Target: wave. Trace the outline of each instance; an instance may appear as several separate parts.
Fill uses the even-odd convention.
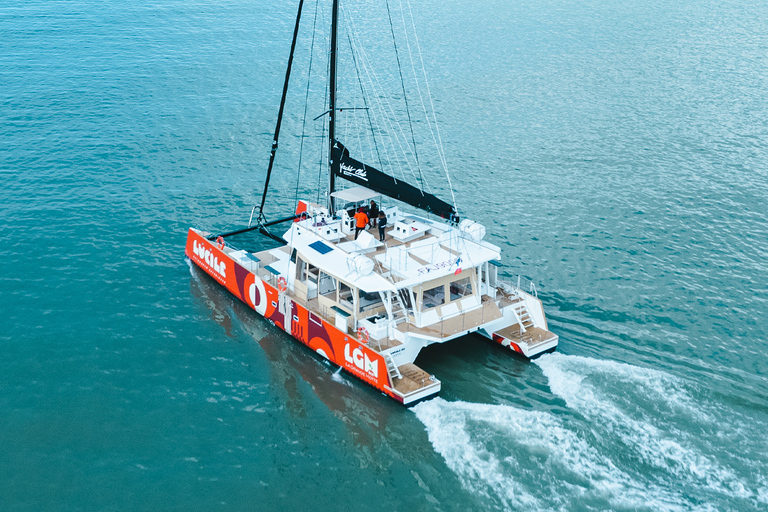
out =
[[[466,488],[496,508],[516,510],[602,509],[623,510],[710,510],[767,508],[768,502],[768,476],[762,462],[768,454],[768,446],[762,435],[767,425],[711,400],[692,383],[663,372],[620,363],[555,353],[535,360],[548,380],[551,392],[565,402],[565,408],[553,407],[552,412],[522,409],[511,405],[452,402],[437,398],[411,408],[425,426],[432,445]]]
[[[570,429],[559,419],[547,412],[522,410],[512,406],[451,402],[437,398],[411,408],[427,429],[430,442],[458,477],[464,487],[500,508],[522,510],[552,510],[571,508],[576,496],[586,508],[605,509],[644,509],[652,497],[654,509],[675,510],[670,496],[637,483],[603,456],[578,432]]]
[[[565,401],[568,407],[582,415],[606,439],[636,466],[648,465],[665,477],[667,482],[686,486],[700,495],[704,491],[717,497],[759,502],[764,499],[765,490],[759,482],[763,466],[759,459],[734,455],[750,444],[758,452],[766,453],[765,441],[753,432],[766,430],[766,425],[755,425],[756,421],[716,403],[710,402],[692,383],[664,372],[617,362],[552,353],[536,361],[548,379],[551,390]]]

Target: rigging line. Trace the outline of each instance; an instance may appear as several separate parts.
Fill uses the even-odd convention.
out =
[[[443,164],[442,159],[436,138],[425,106],[423,97],[413,59],[407,25],[405,21],[403,5],[402,0],[398,0],[399,4],[404,31],[406,44],[408,51],[409,59],[420,102],[429,128],[438,153],[438,157]]]
[[[310,49],[310,55],[308,69],[306,94],[305,95],[305,104],[303,120],[297,174],[294,204],[298,204],[298,199],[303,152],[308,106],[308,100],[312,73],[312,69],[316,26],[318,10],[319,0],[316,1]]]
[[[395,155],[399,154],[396,146],[400,147],[400,152],[404,157],[404,159],[414,179],[417,179],[409,160],[405,151],[392,121],[388,116],[385,108],[380,98],[382,96],[386,97],[385,93],[376,94],[376,85],[370,75],[371,71],[369,69],[372,65],[366,62],[367,58],[361,49],[361,63],[373,90],[373,95],[378,105],[378,110],[384,122],[384,125],[389,127],[388,134]],[[394,159],[397,162],[403,181],[407,181],[403,169],[401,160],[398,158]],[[397,142],[397,146],[394,143]]]
[[[376,137],[370,111],[368,107],[368,103],[367,99],[360,74],[357,65],[356,57],[353,52],[353,60],[355,67],[359,85],[361,90],[361,94],[363,98],[365,108],[368,121],[371,131],[371,136],[375,150],[378,163],[379,163],[379,167],[383,170],[383,164],[376,139]],[[351,44],[351,37],[350,39],[350,46]],[[348,34],[347,33],[349,39],[349,32]]]
[[[378,145],[374,131],[374,121],[371,116],[371,110],[374,110],[373,115],[375,118],[378,113],[377,109],[371,109],[367,97],[365,83],[363,82],[358,63],[355,41],[352,39],[350,27],[354,26],[350,14],[345,11],[345,14],[348,19],[347,28],[348,39],[352,48],[352,55],[358,80],[362,93],[363,99],[365,103],[365,107],[373,141],[373,145],[376,151],[377,160],[380,164],[382,170],[384,170],[382,161]],[[387,145],[383,143],[383,147],[387,161],[396,160],[402,177],[404,175],[400,161],[395,159],[390,158]],[[389,135],[390,141],[394,149],[394,145],[391,141],[391,136],[384,130],[380,130],[382,134]],[[365,63],[361,58],[361,62],[367,74],[369,72],[365,68]],[[377,119],[375,124],[379,125]],[[375,96],[375,86],[374,88],[374,98]],[[391,162],[389,165],[392,166]]]
[[[359,82],[366,105],[366,109],[372,133],[373,129],[374,119],[371,118],[371,110],[373,110],[373,115],[375,122],[382,134],[382,145],[385,155],[386,160],[389,162],[389,166],[394,169],[393,161],[397,163],[397,167],[400,171],[401,178],[406,182],[402,164],[399,159],[390,157],[388,145],[387,147],[385,136],[389,138],[389,142],[392,147],[394,152],[397,153],[391,134],[388,130],[382,129],[378,122],[377,116],[381,114],[386,122],[386,114],[374,108],[370,108],[367,103],[367,97],[365,84],[360,73],[354,49],[354,43],[351,37],[349,27],[353,25],[350,21],[347,25],[348,27],[347,34],[353,49],[352,53]],[[375,133],[373,138],[377,153],[379,162],[381,166],[381,170],[384,171],[384,166],[379,153],[378,146],[376,141]],[[364,67],[364,63],[361,63]]]
[[[357,67],[357,61],[354,50],[355,42],[350,35],[350,29],[347,33],[353,47],[353,56],[354,57],[360,85],[363,92],[363,96],[365,100],[367,98],[365,85],[359,72],[359,67]],[[402,164],[399,159],[394,158],[390,158],[388,146],[383,143],[383,147],[387,160],[391,163],[388,165],[392,166],[392,161],[396,162],[402,178],[405,182],[404,176],[404,172],[402,168]],[[381,114],[386,125],[387,118],[380,101],[377,99],[379,105],[379,109],[368,109],[369,115],[369,121],[373,127],[373,121],[371,121],[370,110],[373,110],[373,116],[376,117]],[[381,130],[383,134],[387,135],[395,153],[397,152],[390,132],[386,130]],[[367,75],[368,71],[361,54],[361,59],[360,63],[363,67]],[[376,98],[375,84],[368,77],[373,89],[373,97]],[[351,19],[347,26],[353,26]],[[378,125],[378,120],[376,120],[376,124]],[[374,136],[374,141],[376,140]]]
[[[343,116],[344,122],[344,141],[346,142],[348,139],[349,125],[351,124],[349,121],[349,116]],[[352,105],[356,105],[356,88],[355,91],[355,96],[353,96],[353,101]],[[353,118],[356,122],[356,108],[353,114]],[[343,111],[340,109],[336,109],[341,113]],[[353,129],[357,127],[355,126]]]
[[[388,17],[398,68],[403,94],[413,145],[413,149],[420,180],[421,186],[424,189],[424,180],[421,168],[417,149],[415,136],[410,111],[400,60],[390,11],[389,0],[385,0],[388,16]]]
[[[360,49],[361,61],[369,81],[374,89],[378,86],[382,93],[374,96],[382,112],[386,113],[383,116],[390,126],[392,131],[395,135],[395,140],[398,145],[410,172],[415,181],[417,179],[410,161],[407,156],[407,153],[394,127],[395,125],[398,127],[403,139],[407,141],[407,137],[402,127],[397,118],[388,96],[384,93],[384,89],[373,68],[373,66],[362,45],[358,43]],[[386,114],[387,110],[381,100],[382,95],[393,118],[391,120]],[[354,33],[358,41],[360,40],[359,34],[355,28]]]
[[[419,41],[418,36],[416,32],[414,20],[411,7],[410,0],[406,0],[408,6],[411,23],[414,29],[414,36],[416,43],[421,64],[428,96],[430,103],[434,119],[438,142],[438,150],[443,163],[445,173],[448,180],[449,188],[451,193],[454,209],[458,216],[458,210],[456,202],[454,190],[451,181],[450,172],[449,174],[447,163],[438,125],[433,101],[430,89]]]
[[[393,119],[398,120],[388,96],[385,92],[380,80],[374,69],[373,63],[366,53],[360,34],[355,26],[354,21],[348,12],[349,23],[352,27],[354,32],[354,37],[353,42],[359,50],[362,65],[373,90],[376,94],[376,86],[378,85],[380,94],[374,96],[378,103],[384,118],[389,122],[391,127],[393,124],[386,114],[387,110],[383,105],[380,98],[383,97],[386,101]],[[404,132],[398,121],[397,124],[404,139],[407,140]],[[403,149],[403,155],[407,158],[407,154]],[[407,161],[410,168],[410,161]],[[398,144],[402,145],[399,140]],[[412,174],[414,173],[411,167]]]
[[[364,102],[364,106],[369,124],[370,128],[370,137],[373,141],[373,146],[375,150],[376,157],[379,164],[379,168],[383,170],[383,166],[376,139],[366,96],[363,86],[352,41],[349,29],[349,24],[347,24],[346,30],[352,58],[360,88],[362,98]]]
[[[363,146],[360,133],[361,131],[358,124],[357,115],[356,109],[353,113],[354,127],[357,137],[357,142],[362,154]],[[357,87],[353,87],[354,91],[353,101],[353,105],[356,105],[357,93]],[[350,48],[351,53],[354,53],[354,49]],[[348,30],[347,33],[348,36]]]
[[[281,100],[272,145],[262,198],[259,210],[259,217],[263,222],[263,210],[265,203],[269,184],[278,146],[279,134],[286,100],[295,48],[297,42],[301,16],[304,0],[300,0],[295,25],[285,77]]]

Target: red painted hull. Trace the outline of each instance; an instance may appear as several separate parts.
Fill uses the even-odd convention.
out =
[[[392,386],[384,358],[322,318],[289,298],[232,259],[213,242],[198,234],[194,229],[189,229],[185,252],[188,258],[240,300],[311,349],[319,353],[338,366],[399,402],[403,402],[403,398],[392,392]]]

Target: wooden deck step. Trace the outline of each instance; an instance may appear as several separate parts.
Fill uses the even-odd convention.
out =
[[[543,343],[547,343],[558,336],[547,330],[541,328],[535,327],[526,328],[526,331],[522,332],[521,331],[518,324],[514,324],[493,333],[517,343],[525,342],[531,348]]]
[[[399,392],[403,394],[407,394],[420,389],[434,384],[430,374],[410,362],[399,366],[398,368],[403,378],[393,379],[394,388]]]

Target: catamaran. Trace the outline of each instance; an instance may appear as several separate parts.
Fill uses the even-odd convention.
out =
[[[456,206],[433,194],[355,159],[337,136],[337,76],[339,0],[332,0],[328,77],[327,156],[328,187],[323,202],[300,197],[289,209],[295,213],[269,222],[263,212],[275,158],[304,0],[300,1],[261,204],[252,208],[248,227],[220,234],[190,227],[185,250],[189,259],[248,306],[324,358],[401,403],[410,405],[439,393],[442,382],[429,371],[414,364],[422,348],[477,333],[528,359],[556,348],[559,336],[549,331],[544,310],[533,283],[519,277],[515,283],[500,280],[501,248],[485,240],[486,227],[469,219],[460,219]],[[253,252],[238,248],[229,237],[255,230],[280,242],[280,247]],[[387,226],[379,232],[376,216],[358,229],[360,212],[383,211]],[[275,226],[285,226],[281,236],[274,234]],[[337,178],[347,183],[338,187]]]

